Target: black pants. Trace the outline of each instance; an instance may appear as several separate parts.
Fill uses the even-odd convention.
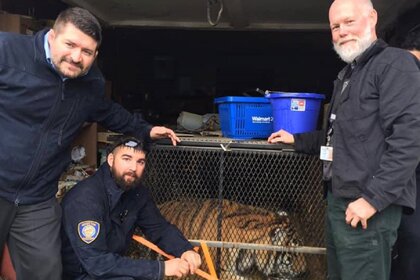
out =
[[[353,201],[349,199],[335,198],[329,191],[328,196],[328,204],[326,221],[327,225],[326,233],[327,245],[328,275],[328,279],[333,280],[363,280],[367,279],[378,280],[388,280],[390,275],[391,261],[391,250],[397,237],[397,230],[400,223],[402,212],[402,206],[391,205],[382,211],[377,213],[368,220],[367,229],[363,230],[360,224],[355,228],[353,228],[345,222],[345,212],[348,204]]]
[[[31,205],[22,205],[16,206],[12,203],[2,200],[0,212],[2,217],[4,208],[10,213],[11,217],[0,220],[1,224],[1,236],[6,235],[8,245],[13,265],[16,272],[17,280],[60,280],[62,272],[60,228],[61,224],[61,208],[55,198],[53,198],[47,201]],[[9,233],[4,235],[3,231]]]

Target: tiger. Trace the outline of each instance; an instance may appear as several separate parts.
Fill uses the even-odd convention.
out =
[[[295,228],[291,223],[287,212],[283,211],[278,213],[228,200],[209,199],[202,201],[197,200],[187,201],[169,201],[159,205],[162,215],[171,223],[178,227],[188,239],[197,239],[215,241],[224,241],[283,246],[302,246],[302,241]],[[253,279],[279,279],[283,280],[300,279],[308,272],[304,254],[277,251],[253,250],[234,248],[225,249],[221,249],[220,265],[220,279],[234,279],[238,280]],[[218,217],[221,217],[221,231],[218,239]]]

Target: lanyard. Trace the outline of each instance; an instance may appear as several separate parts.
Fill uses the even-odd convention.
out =
[[[342,81],[340,93],[336,94],[333,99],[330,117],[329,120],[329,124],[327,132],[326,146],[331,146],[331,142],[334,131],[334,123],[336,119],[336,115],[338,111],[341,106],[341,100],[344,92],[348,86],[350,82],[350,78],[354,65],[348,65]]]

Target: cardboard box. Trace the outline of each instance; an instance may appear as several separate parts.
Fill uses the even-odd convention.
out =
[[[117,137],[122,136],[122,134],[108,131],[104,132],[98,132],[97,134],[98,136],[97,141],[100,143],[106,144],[110,144],[114,142],[116,136]],[[114,141],[113,139],[114,137]]]
[[[13,32],[22,34],[31,35],[42,29],[46,27],[52,27],[54,21],[48,20],[38,20],[28,16],[19,15],[15,14],[9,14],[4,12],[0,12],[0,31]]]
[[[73,143],[73,147],[79,145],[84,147],[85,148],[86,156],[82,161],[84,162],[83,163],[93,167],[97,167],[97,124],[95,123],[88,123],[90,124],[85,124],[78,136]]]

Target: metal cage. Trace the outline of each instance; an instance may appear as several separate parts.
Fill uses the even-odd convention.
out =
[[[326,267],[324,241],[324,220],[325,206],[323,195],[321,164],[317,157],[296,153],[289,146],[268,144],[264,141],[235,141],[223,138],[194,138],[182,138],[182,143],[175,148],[166,141],[161,141],[154,145],[149,153],[145,176],[145,185],[149,187],[157,204],[170,222],[178,226],[190,240],[207,240],[219,279],[326,279]]]

